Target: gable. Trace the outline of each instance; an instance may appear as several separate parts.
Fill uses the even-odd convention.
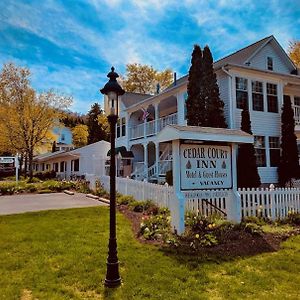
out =
[[[249,57],[247,61],[250,67],[259,69],[263,70],[267,70],[267,57],[271,57],[273,60],[273,71],[278,73],[289,74],[295,69],[284,50],[281,47],[273,38],[266,44],[250,57]]]

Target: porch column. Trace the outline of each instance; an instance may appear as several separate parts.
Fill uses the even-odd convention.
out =
[[[156,166],[157,176],[159,175],[159,142],[156,142],[155,145],[155,162]]]
[[[185,103],[184,94],[182,93],[178,93],[176,94],[177,106],[177,124],[182,125],[186,125],[185,114]]]
[[[144,148],[144,169],[145,179],[148,180],[148,143],[144,143],[146,144],[143,144]]]
[[[146,138],[147,134],[147,127],[146,129],[147,123],[147,118],[145,118],[144,121],[144,138]]]
[[[155,134],[157,134],[159,130],[158,125],[159,116],[158,105],[160,104],[156,103],[154,104],[155,112]]]

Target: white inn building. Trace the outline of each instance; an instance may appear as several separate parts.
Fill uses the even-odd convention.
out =
[[[300,134],[300,72],[277,41],[274,36],[269,36],[215,62],[214,67],[217,77],[221,98],[225,104],[224,111],[228,126],[232,129],[240,129],[242,104],[246,100],[250,114],[258,168],[262,183],[278,183],[277,169],[280,153],[281,111],[284,97],[289,97],[293,106],[296,126],[295,131]],[[155,95],[146,95],[134,93],[125,93],[120,99],[120,118],[117,130],[117,147],[122,147],[118,154],[118,175],[128,174],[128,167],[130,168],[132,178],[157,182],[163,181],[166,173],[172,166],[172,148],[170,143],[160,141],[158,134],[166,125],[186,125],[185,110],[186,110],[187,86],[188,75],[176,80],[170,87]],[[123,172],[126,167],[127,172]]]

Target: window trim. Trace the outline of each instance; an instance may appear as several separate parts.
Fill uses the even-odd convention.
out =
[[[280,142],[280,137],[278,136],[269,136],[268,139],[269,152],[270,162],[270,167],[278,167],[279,165],[281,151]],[[273,153],[275,151],[279,151],[279,153],[278,162],[276,164],[272,164],[271,156],[271,152],[273,149]],[[274,138],[278,139],[278,142],[277,147],[272,146],[271,143],[271,139]]]
[[[255,80],[251,80],[251,85],[252,101],[252,110],[255,111],[259,111],[264,112],[264,86],[263,81]],[[254,100],[254,94],[256,95],[260,95],[262,99],[261,100],[261,109],[255,109]],[[254,91],[254,84],[257,83],[261,84],[261,92]]]
[[[246,107],[249,108],[249,99],[248,82],[248,78],[243,77],[235,76],[235,88],[236,104],[236,108],[239,109],[243,109],[242,105],[238,102],[238,96],[237,98],[238,92],[241,92],[247,94],[246,101]],[[238,88],[238,80],[241,79],[244,81],[245,81],[244,84],[246,88],[247,89],[244,89]]]
[[[273,57],[269,56],[267,56],[266,62],[267,70],[272,71],[274,70],[274,61]],[[271,62],[270,66],[269,64],[269,59]]]
[[[267,82],[266,85],[266,89],[267,105],[267,111],[273,113],[278,113],[279,111],[278,107],[279,103],[278,98],[278,84],[276,83]],[[276,111],[270,110],[270,101],[269,97],[276,97]],[[269,93],[268,85],[271,85],[276,86],[276,94],[273,94]]]
[[[267,167],[267,154],[266,149],[267,151],[266,144],[266,136],[256,135],[254,137],[254,148],[255,152],[256,162],[257,167]],[[263,138],[263,146],[259,147],[256,146],[256,138]],[[264,159],[264,164],[260,165],[258,161],[258,155],[263,155]],[[258,150],[262,150],[264,151],[263,154],[260,154],[256,151]]]

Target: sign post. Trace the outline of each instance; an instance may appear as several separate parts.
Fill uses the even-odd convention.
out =
[[[18,152],[15,157],[15,162],[16,176],[16,184],[18,184],[19,174],[19,159]]]

